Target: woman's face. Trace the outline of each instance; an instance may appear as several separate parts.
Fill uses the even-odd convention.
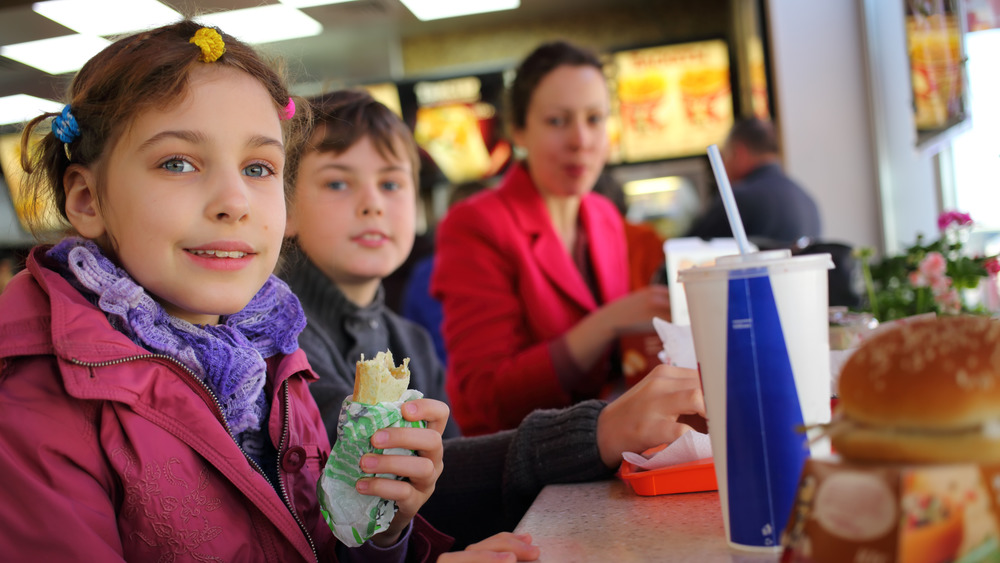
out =
[[[600,70],[589,65],[577,66],[564,65],[555,68],[538,83],[528,105],[524,127],[514,132],[514,141],[526,151],[529,171],[534,182],[543,195],[559,197],[584,195],[592,189],[606,161],[608,150],[606,123],[610,105],[607,86]]]

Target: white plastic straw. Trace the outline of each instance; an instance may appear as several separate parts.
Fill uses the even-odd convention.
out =
[[[748,255],[751,251],[750,244],[734,197],[732,188],[730,183],[717,145],[713,144],[707,148],[707,152],[715,178],[719,187],[723,202],[731,228],[741,253]]]

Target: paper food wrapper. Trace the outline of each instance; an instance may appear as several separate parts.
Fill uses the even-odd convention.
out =
[[[691,327],[687,325],[677,325],[657,317],[652,320],[654,328],[663,343],[663,350],[660,354],[660,360],[665,364],[694,369],[698,368],[695,352]]]
[[[404,402],[423,397],[419,391],[407,389],[399,401],[368,405],[351,401],[349,397],[345,400],[340,413],[337,429],[337,439],[318,483],[318,495],[322,515],[337,538],[348,547],[357,547],[376,534],[386,530],[396,512],[395,502],[369,495],[361,495],[354,487],[360,478],[369,476],[359,466],[360,458],[367,453],[398,455],[416,455],[413,451],[394,448],[385,450],[374,448],[371,444],[371,436],[380,429],[391,427],[425,427],[425,421],[411,422],[402,418],[400,408]],[[375,474],[376,477],[400,479],[392,474]]]
[[[713,457],[709,435],[695,431],[688,431],[668,446],[648,458],[638,453],[628,452],[622,452],[623,459],[644,470],[653,470],[707,458]]]

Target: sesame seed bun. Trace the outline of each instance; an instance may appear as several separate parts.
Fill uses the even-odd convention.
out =
[[[845,458],[857,461],[940,462],[1000,462],[1000,322],[979,316],[951,316],[914,321],[886,331],[866,340],[842,367],[839,383],[838,421],[832,426],[831,439],[835,450]]]

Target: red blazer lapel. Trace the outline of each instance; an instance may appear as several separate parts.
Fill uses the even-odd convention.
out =
[[[606,205],[601,205],[600,196],[589,194],[582,199],[580,210],[581,222],[589,241],[591,259],[603,303],[607,303],[629,292],[628,280],[629,270],[623,221],[610,202]]]
[[[523,165],[517,165],[508,175],[499,189],[511,211],[517,225],[531,240],[531,251],[538,266],[555,288],[589,312],[597,308],[597,304],[571,257],[562,244],[552,225],[543,202]]]

